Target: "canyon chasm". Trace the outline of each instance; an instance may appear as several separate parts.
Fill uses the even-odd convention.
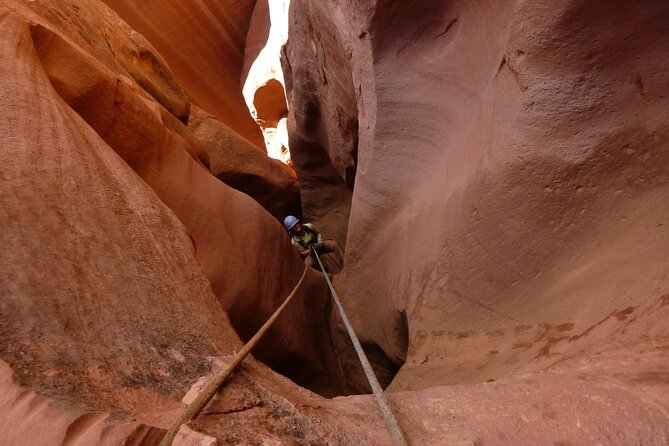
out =
[[[415,0],[0,0],[0,89],[4,111],[0,123],[0,446],[157,445],[200,385],[229,362],[278,307],[300,279],[305,266],[281,222],[289,214],[313,224],[342,248],[344,264],[331,278],[410,445],[669,445],[669,3],[664,0]],[[197,418],[183,427],[174,445],[389,445],[393,444],[321,273],[310,268],[297,295],[243,365]]]

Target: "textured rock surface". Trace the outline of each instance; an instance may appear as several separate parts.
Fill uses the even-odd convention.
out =
[[[242,339],[248,339],[285,297],[300,277],[302,265],[279,222],[248,197],[224,185],[205,169],[206,154],[186,127],[114,64],[106,64],[111,49],[85,31],[62,34],[80,21],[49,13],[66,9],[92,20],[102,17],[103,5],[93,1],[73,3],[43,3],[4,2],[4,59],[2,80],[12,118],[3,125],[3,192],[3,275],[3,357],[17,371],[29,374],[18,381],[68,394],[76,386],[71,380],[85,379],[78,392],[84,400],[108,399],[124,407],[141,397],[142,392],[123,393],[116,390],[149,380],[158,390],[156,407],[161,393],[177,392],[206,366],[205,355],[228,351],[239,346],[235,333],[227,324],[226,310]],[[330,344],[325,286],[315,272],[310,275],[298,298],[255,354],[304,384],[327,390],[338,373]],[[180,355],[195,355],[183,365],[170,356],[166,346],[173,346]],[[211,300],[210,286],[220,303]],[[107,352],[119,352],[104,362]],[[165,382],[162,375],[172,376],[173,382]],[[79,343],[93,337],[97,343]],[[45,380],[32,374],[48,374]]]
[[[244,72],[244,94],[250,109],[265,130],[268,149],[274,144],[280,146],[287,132],[290,160],[300,182],[302,207],[305,220],[314,223],[328,238],[337,239],[344,248],[357,155],[357,107],[350,69],[342,43],[338,39],[333,18],[328,16],[321,2],[283,1],[270,2],[264,0],[257,2],[249,31]],[[290,106],[287,111],[283,102],[287,100]],[[279,154],[277,158],[289,160]]]
[[[386,322],[407,313],[409,325],[409,359],[396,380],[395,388],[421,388],[440,383],[478,382],[531,370],[535,371],[575,355],[586,357],[608,349],[664,351],[669,327],[663,320],[662,298],[668,293],[669,213],[669,130],[666,119],[669,99],[666,95],[669,40],[663,31],[669,20],[666,2],[622,3],[611,9],[606,2],[563,1],[549,4],[530,2],[481,6],[477,2],[426,3],[420,7],[389,2],[369,17],[369,33],[356,41],[370,41],[354,61],[367,62],[356,74],[362,89],[361,105],[373,104],[373,122],[361,119],[360,158],[350,223],[346,277],[339,279],[364,338],[375,340],[391,357],[402,357],[404,343],[399,329]],[[626,328],[631,322],[644,325],[647,331]],[[399,72],[400,65],[414,67],[410,72]],[[667,373],[666,365],[651,372]]]
[[[282,162],[272,159],[213,116],[194,106],[189,121],[188,127],[201,142],[208,155],[210,171],[219,179],[230,186],[251,196],[280,221],[288,214],[301,215],[299,184],[293,171]]]
[[[288,12],[291,33],[283,59],[288,96],[290,147],[306,207],[326,230],[348,237],[345,272],[335,281],[363,340],[403,366],[391,386],[390,400],[411,444],[667,444],[669,440],[669,150],[667,121],[669,74],[668,8],[665,2],[439,2],[363,1],[294,2]],[[183,124],[189,102],[159,56],[96,1],[0,1],[0,84],[8,119],[0,121],[0,243],[0,444],[151,444],[184,406],[180,401],[197,379],[210,373],[248,338],[296,282],[302,267],[279,223],[248,197],[219,182],[206,167],[217,169],[217,153]],[[225,444],[391,444],[370,396],[324,399],[301,388],[251,359],[189,429],[221,440]],[[332,354],[324,285],[315,274],[256,356],[301,382],[331,392],[338,367]],[[327,205],[346,213],[347,170],[356,174],[350,221],[316,214]],[[201,2],[189,14],[207,13]],[[359,159],[353,157],[355,139],[359,140]],[[346,125],[359,120],[358,134]]]
[[[199,354],[227,351],[239,345],[233,330],[220,321],[226,318],[193,256],[193,246],[179,220],[82,119],[65,104],[53,88],[36,54],[30,24],[2,5],[3,59],[13,63],[2,63],[2,86],[13,121],[3,121],[2,206],[2,325],[2,359],[11,365],[19,383],[74,399],[96,408],[104,402],[103,408],[139,404],[148,398],[158,407],[165,404],[166,396],[186,385],[176,382],[191,374],[200,373],[206,362]],[[154,383],[141,390],[133,390],[133,383],[147,380]],[[167,345],[188,361],[178,361],[168,350]]]
[[[189,0],[164,1],[156,0],[137,2],[133,0],[105,0],[105,2],[136,30],[147,38],[167,60],[171,68],[193,102],[208,112],[259,147],[263,147],[263,140],[260,131],[246,108],[239,86],[244,59],[245,40],[255,2],[254,0],[201,0],[195,5]]]
[[[669,368],[666,295],[669,291],[669,203],[668,52],[669,9],[665,1],[616,3],[564,0],[559,2],[402,2],[398,1],[318,3],[292,1],[288,64],[294,82],[288,108],[296,114],[302,101],[325,96],[327,87],[312,80],[322,66],[330,84],[350,67],[359,111],[359,156],[347,238],[346,268],[337,281],[363,340],[378,345],[398,363],[408,357],[390,389],[420,389],[442,384],[477,383],[558,369],[562,374],[565,361],[578,364],[579,372],[603,375],[651,406],[666,412]],[[332,54],[342,47],[349,60],[328,65],[333,56],[322,57],[306,74],[295,69],[300,59],[314,51]],[[311,127],[295,116],[293,137]],[[598,420],[606,430],[614,427],[604,414]],[[644,377],[654,376],[654,385],[646,386]],[[662,432],[668,420],[656,419]],[[338,122],[326,117],[326,128]]]
[[[540,444],[566,442],[574,444],[665,444],[669,433],[666,421],[666,408],[615,380],[591,375],[578,370],[578,363],[571,363],[558,373],[547,371],[541,375],[521,376],[513,379],[473,385],[438,386],[419,391],[389,393],[389,398],[411,445],[474,444]],[[240,379],[227,387],[207,410],[217,416],[202,416],[193,427],[223,439],[224,444],[242,444],[253,441],[283,444],[392,445],[373,400],[368,395],[332,399],[314,399],[289,383],[278,381],[259,368],[249,367]],[[661,385],[657,376],[648,375],[641,379],[645,387],[652,390]],[[622,361],[621,357],[599,357],[600,361]],[[288,390],[291,397],[277,396]]]
[[[2,414],[0,421],[0,445],[22,445],[49,446],[63,444],[81,446],[96,444],[126,444],[147,445],[159,442],[164,430],[157,427],[113,417],[110,413],[89,411],[63,404],[39,395],[33,391],[17,386],[12,380],[12,369],[5,363],[0,360],[0,410]]]

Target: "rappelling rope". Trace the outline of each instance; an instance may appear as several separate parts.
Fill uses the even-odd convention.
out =
[[[272,325],[284,309],[290,302],[305,279],[309,266],[305,264],[305,268],[300,279],[292,291],[281,305],[275,312],[250,340],[245,344],[241,351],[237,353],[231,362],[221,371],[214,376],[211,380],[200,392],[194,401],[189,405],[170,430],[166,432],[159,446],[170,446],[181,427],[182,424],[187,423],[198,416],[224,383],[243,361],[261,339]]]
[[[312,250],[324,275],[345,326],[361,363],[386,424],[393,438],[395,445],[400,446],[407,446],[407,442],[391,409],[375,374],[363,349],[356,334],[351,325],[340,301],[317,253],[315,247],[312,246]]]

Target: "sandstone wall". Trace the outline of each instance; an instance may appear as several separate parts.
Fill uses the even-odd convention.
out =
[[[434,2],[368,1],[293,2],[288,12],[292,26],[283,56],[291,138],[303,142],[304,170],[326,199],[312,209],[338,204],[348,168],[356,168],[351,213],[329,227],[347,236],[346,270],[335,282],[363,341],[402,366],[388,395],[411,444],[668,444],[668,326],[669,154],[667,138],[668,9],[665,2]],[[248,338],[296,282],[302,266],[279,223],[247,196],[224,185],[210,173],[216,157],[184,123],[190,102],[161,57],[97,1],[0,1],[0,6],[0,86],[8,113],[1,122],[0,229],[0,444],[152,444],[183,407],[179,400],[196,378],[208,373]],[[229,443],[391,444],[370,395],[324,400],[251,359],[191,428]],[[304,291],[256,355],[277,369],[326,394],[339,376],[325,319],[329,316],[324,285],[313,273]],[[354,118],[359,123],[357,133],[344,131]]]
[[[241,345],[193,255],[193,246],[182,223],[84,120],[65,103],[53,87],[36,52],[34,33],[46,30],[30,20],[37,17],[32,11],[13,12],[24,5],[3,3],[1,10],[3,60],[0,80],[10,118],[2,121],[2,251],[0,257],[2,277],[1,345],[2,359],[12,367],[15,381],[31,389],[92,408],[127,410],[132,407],[145,407],[146,400],[165,411],[178,393],[187,389],[189,378],[207,370],[206,356],[226,353]]]
[[[458,383],[475,384],[466,404],[472,404],[488,381],[509,380],[515,383],[538,372],[579,379],[602,379],[644,401],[643,407],[666,410],[667,385],[653,378],[667,374],[667,232],[668,160],[666,47],[667,6],[662,2],[615,4],[567,0],[559,2],[403,2],[390,0],[373,2],[342,1],[325,4],[291,1],[288,39],[282,53],[288,95],[290,150],[299,177],[299,153],[315,155],[315,145],[333,142],[330,132],[341,122],[331,111],[352,91],[356,98],[358,127],[355,187],[348,226],[346,268],[336,281],[364,341],[403,366],[390,390],[415,389]],[[324,160],[333,166],[348,153],[344,146],[331,144]],[[542,401],[564,384],[543,381]],[[315,183],[332,184],[326,172],[310,168]],[[605,431],[617,430],[603,414],[592,422]],[[666,424],[648,421],[645,427],[663,437]],[[309,145],[294,144],[306,135],[317,135]],[[613,398],[621,407],[629,401],[621,393]],[[309,204],[303,187],[305,214]],[[332,199],[316,207],[326,209]]]
[[[412,2],[341,2],[332,11],[352,53],[353,76],[360,109],[360,144],[357,176],[349,224],[345,275],[338,282],[363,337],[380,345],[388,355],[401,360],[404,354],[402,312],[406,312],[409,329],[409,357],[393,388],[421,388],[439,383],[478,382],[544,368],[575,356],[582,358],[584,369],[604,374],[606,367],[593,360],[591,355],[615,351],[628,358],[653,357],[637,373],[664,373],[662,346],[667,340],[666,307],[669,200],[669,146],[667,122],[667,27],[669,10],[665,2],[591,2],[568,0],[557,2]],[[632,331],[628,324],[639,324],[645,328]]]
[[[250,108],[267,135],[270,128],[269,148],[273,140],[281,147],[281,140],[287,138],[283,148],[290,150],[286,156],[275,155],[292,165],[300,184],[302,209],[305,221],[315,224],[326,236],[339,241],[343,248],[345,244],[352,188],[354,184],[357,159],[358,129],[356,97],[345,49],[336,28],[336,23],[323,3],[298,1],[269,3],[265,0],[257,2],[248,35],[244,75],[244,93]]]
[[[251,117],[242,96],[241,87],[245,58],[246,36],[255,2],[201,2],[195,8],[188,2],[144,2],[140,4],[136,2],[110,0],[105,2],[156,47],[155,53],[165,57],[175,77],[195,104],[196,113],[190,117],[189,125],[203,143],[207,151],[214,154],[213,173],[228,185],[249,195],[261,204],[280,220],[289,213],[300,214],[300,201],[294,172],[267,159],[266,148],[258,127]],[[138,57],[130,58],[128,65],[134,64]],[[256,36],[262,41],[268,41],[266,36]],[[147,63],[138,63],[138,67],[146,67]],[[189,118],[187,113],[182,120],[186,122]],[[143,38],[133,30],[134,35]]]
[[[17,65],[2,78],[9,98],[12,119],[4,123],[4,133],[15,143],[3,142],[3,155],[22,154],[7,168],[4,207],[8,250],[3,250],[4,273],[9,275],[3,298],[12,305],[4,312],[6,352],[19,362],[23,342],[35,342],[32,324],[45,330],[58,321],[51,314],[62,311],[62,323],[76,324],[62,343],[50,332],[39,346],[39,355],[54,355],[24,360],[45,367],[57,357],[69,364],[55,343],[68,351],[72,361],[85,360],[87,352],[116,350],[112,345],[139,343],[126,353],[136,364],[126,368],[107,363],[110,372],[142,383],[150,374],[164,392],[172,388],[155,369],[160,362],[143,350],[163,346],[152,355],[168,355],[167,346],[193,341],[195,360],[176,377],[182,390],[206,363],[204,356],[225,352],[239,345],[235,333],[226,323],[228,314],[242,339],[249,339],[295,285],[303,267],[280,223],[249,197],[224,185],[208,171],[209,155],[195,136],[179,121],[180,114],[163,107],[158,101],[165,97],[175,102],[171,89],[163,88],[155,97],[122,64],[122,49],[149,62],[142,73],[160,86],[176,83],[149,44],[132,33],[107,7],[96,1],[43,3],[7,2],[5,59]],[[316,271],[311,273],[295,302],[255,353],[268,363],[305,385],[327,393],[337,388],[338,371],[330,342],[326,287]],[[110,346],[93,344],[68,344],[81,335],[87,339],[118,325],[120,333],[108,332]],[[93,385],[98,382],[94,370],[62,379],[69,382],[91,372]],[[41,208],[53,206],[49,219],[43,219]],[[82,223],[68,223],[78,215],[92,218]],[[115,398],[119,378],[106,390]],[[23,265],[24,271],[19,278],[12,264]],[[135,267],[128,256],[137,249]],[[54,145],[60,150],[38,155]],[[33,193],[22,200],[18,190]],[[35,189],[34,183],[48,192],[46,196]],[[149,197],[135,204],[137,194]],[[90,237],[90,249],[80,238]],[[150,328],[162,334],[142,334]],[[22,307],[19,300],[26,299],[30,307]],[[212,290],[219,302],[209,301]],[[189,333],[203,333],[190,341]],[[143,229],[147,223],[158,232]],[[39,314],[38,307],[51,309]],[[69,270],[58,270],[70,262]]]
[[[113,9],[138,32],[147,38],[167,60],[176,77],[184,87],[192,101],[260,148],[264,148],[262,137],[259,129],[246,109],[239,85],[244,59],[245,40],[255,0],[234,1],[230,0],[223,1],[203,0],[196,5],[186,0],[172,1],[155,0],[138,2],[130,0],[104,0]]]

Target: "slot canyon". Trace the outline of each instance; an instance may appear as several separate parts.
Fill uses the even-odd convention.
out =
[[[226,366],[294,289],[306,267],[282,222],[288,214],[310,223],[341,246],[344,264],[330,276],[409,445],[669,445],[669,1],[618,0],[0,0],[0,90],[5,111],[0,121],[0,446],[157,445],[207,380]],[[174,445],[389,445],[393,443],[321,271],[308,267],[303,284],[264,338],[198,417],[182,426]]]

